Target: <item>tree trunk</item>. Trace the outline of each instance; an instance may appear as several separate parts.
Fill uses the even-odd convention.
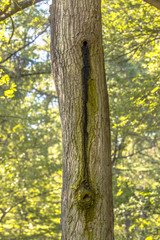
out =
[[[160,0],[144,0],[144,1],[157,8],[158,9],[160,9]]]
[[[111,160],[110,155],[110,136],[109,115],[108,100],[105,77],[102,41],[101,12],[101,0],[54,0],[51,9],[51,48],[52,70],[53,76],[56,86],[59,104],[62,128],[63,152],[63,177],[62,200],[62,217],[61,221],[62,229],[62,240],[113,240],[113,215],[112,192]]]

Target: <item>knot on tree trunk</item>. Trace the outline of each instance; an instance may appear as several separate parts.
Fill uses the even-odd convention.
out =
[[[88,184],[83,183],[83,184],[78,190],[78,203],[80,207],[86,209],[91,207],[92,206],[93,206],[95,200],[95,196],[94,191],[90,188]]]

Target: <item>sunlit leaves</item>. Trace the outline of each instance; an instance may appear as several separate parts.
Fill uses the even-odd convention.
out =
[[[0,98],[4,99],[5,97],[10,98],[14,97],[14,93],[16,90],[16,84],[14,82],[10,83],[10,79],[8,75],[9,74],[4,74],[4,71],[2,70],[0,70],[0,85],[1,93]]]
[[[150,237],[145,238],[145,240],[153,240],[152,236],[148,236]]]
[[[11,1],[9,0],[1,0],[0,6],[0,10],[3,11],[4,11],[6,6],[9,6]]]
[[[145,236],[150,235],[154,236],[154,239],[158,239],[159,218],[158,215],[158,205],[159,201],[157,196],[159,195],[159,188],[158,186],[154,188],[151,186],[150,188],[143,186],[141,186],[142,191],[137,188],[137,184],[130,182],[129,178],[121,177],[116,179],[117,183],[116,190],[117,193],[115,197],[115,214],[116,218],[115,219],[116,233],[117,239],[121,239],[120,234],[121,230],[124,234],[126,240],[128,237],[135,236],[132,238],[138,238],[141,234],[145,234]]]
[[[8,42],[13,31],[10,19],[3,22],[1,26],[3,30],[0,36],[1,40],[0,59],[3,72],[1,84],[1,93],[3,104],[0,105],[0,161],[1,180],[0,203],[0,215],[1,223],[0,234],[3,239],[10,240],[12,235],[14,239],[60,239],[60,208],[61,186],[61,160],[62,156],[60,123],[54,85],[50,77],[49,44],[48,19],[47,15],[49,10],[40,8],[32,7],[13,16],[15,31],[9,44]],[[9,210],[3,218],[3,213]]]
[[[156,214],[159,192],[159,188],[154,186],[158,178],[159,154],[159,131],[160,127],[159,122],[159,115],[160,103],[159,96],[160,92],[159,88],[160,66],[159,60],[160,50],[159,34],[160,30],[160,18],[159,11],[140,0],[136,1],[128,1],[120,0],[108,1],[102,0],[102,7],[103,34],[105,55],[107,83],[109,91],[111,120],[112,150],[114,182],[115,229],[115,239],[135,239],[146,238],[153,235],[153,239],[159,239],[157,212]]]

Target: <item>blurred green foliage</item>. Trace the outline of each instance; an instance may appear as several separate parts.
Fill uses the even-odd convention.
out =
[[[158,10],[140,0],[136,1],[127,1],[121,0],[105,1],[102,1],[102,12],[104,47],[107,79],[110,101],[112,148],[113,178],[113,187],[115,219],[115,240],[128,239],[148,240],[151,239],[158,240],[160,237],[160,225],[159,206],[160,202],[159,167],[159,160],[160,152],[159,148],[160,138],[160,124],[159,120],[160,98],[160,64],[159,60],[160,50],[160,15]]]
[[[40,4],[29,8],[22,12],[19,12],[10,19],[1,22],[0,47],[0,65],[2,76],[0,80],[1,93],[0,116],[0,179],[1,183],[0,194],[0,239],[6,240],[29,239],[60,239],[60,216],[62,156],[60,122],[54,84],[50,76],[49,39],[48,4]],[[13,37],[11,36],[14,29]]]
[[[57,100],[53,81],[50,75],[49,36],[48,3],[42,3],[19,12],[10,18],[2,22],[0,28],[0,135],[0,178],[1,182],[0,195],[0,239],[6,240],[29,239],[39,240],[60,239],[60,203],[62,164],[62,153],[60,123]],[[115,221],[115,240],[158,240],[160,236],[160,225],[159,206],[160,202],[159,167],[159,139],[160,79],[160,64],[159,60],[160,50],[160,15],[157,9],[151,7],[140,0],[131,0],[127,1],[121,0],[102,0],[102,14],[105,61],[108,88],[110,100],[110,107],[112,146],[113,186]],[[2,0],[0,4],[1,11],[7,1]]]

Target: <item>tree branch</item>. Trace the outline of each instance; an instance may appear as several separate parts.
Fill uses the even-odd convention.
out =
[[[137,151],[133,153],[126,156],[117,157],[115,160],[119,159],[123,159],[135,156],[135,155],[140,154],[142,155],[143,154],[142,151],[148,150],[153,148],[156,146],[150,146],[152,147],[147,147]]]
[[[14,25],[14,21],[13,21],[12,17],[10,17],[12,24],[12,33],[8,42],[9,45],[10,43],[12,38],[14,34],[15,29]]]
[[[1,223],[3,219],[6,215],[8,213],[15,207],[20,204],[24,202],[26,200],[24,199],[21,200],[7,209],[6,211],[1,208],[0,209],[2,213],[2,215],[0,219],[0,221]]]
[[[144,0],[144,1],[153,6],[157,8],[158,9],[160,9],[160,0]]]
[[[38,33],[34,38],[34,39],[23,46],[19,48],[19,49],[12,53],[7,57],[3,60],[1,61],[0,62],[0,63],[4,63],[5,62],[13,56],[18,52],[31,44],[34,43],[35,40],[46,31],[46,29],[44,30],[43,31]]]
[[[51,74],[51,71],[44,71],[40,72],[29,72],[23,73],[19,76],[22,77],[31,76],[35,75],[46,74]]]
[[[18,2],[19,1],[14,2],[14,8],[10,10],[5,12],[4,10],[4,12],[0,17],[0,21],[2,21],[10,17],[16,13],[24,9],[36,4],[37,3],[44,1],[45,0],[26,0],[22,1]]]

